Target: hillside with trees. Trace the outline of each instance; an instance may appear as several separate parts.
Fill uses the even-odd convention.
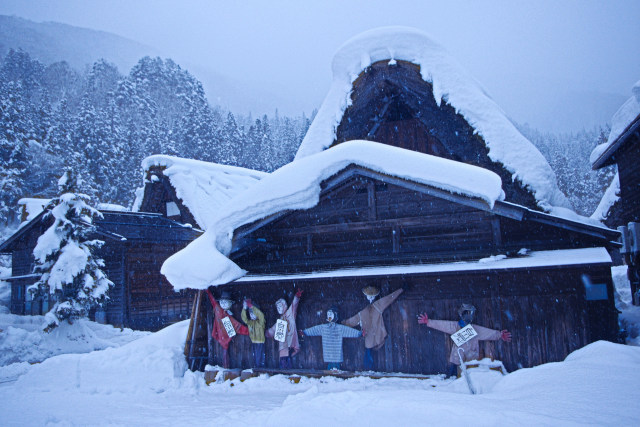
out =
[[[0,69],[0,153],[0,224],[3,228],[16,223],[16,203],[22,197],[51,197],[56,194],[56,183],[65,166],[73,168],[81,179],[80,190],[101,202],[131,206],[135,188],[142,185],[141,160],[150,154],[166,154],[269,171],[273,170],[292,160],[296,150],[311,121],[303,113],[300,117],[263,116],[259,118],[236,116],[231,112],[209,104],[200,82],[170,59],[144,57],[124,76],[114,65],[100,59],[83,73],[78,73],[63,61],[46,66],[23,51],[10,50],[2,61]]]
[[[97,61],[83,73],[76,72],[65,61],[44,65],[22,50],[10,50],[0,63],[0,227],[5,228],[17,225],[16,203],[22,197],[53,197],[56,193],[56,182],[65,167],[72,167],[81,178],[80,191],[101,202],[132,206],[135,188],[142,184],[141,159],[152,154],[165,154],[250,168],[265,171],[272,171],[291,161],[311,121],[309,116],[287,117],[278,115],[257,117],[239,116],[209,103],[201,83],[171,59],[144,57],[125,75],[114,65],[104,60]],[[608,128],[603,128],[571,134],[544,133],[526,126],[519,126],[521,132],[539,148],[556,173],[561,190],[567,195],[578,213],[588,216],[593,212],[615,172],[612,168],[592,172],[588,160],[591,150],[608,136]]]

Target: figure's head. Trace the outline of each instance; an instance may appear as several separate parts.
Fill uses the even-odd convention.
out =
[[[371,304],[380,293],[379,289],[373,286],[368,286],[364,288],[361,290]]]
[[[229,292],[225,291],[224,290],[221,294],[220,299],[220,306],[225,310],[230,310],[233,304],[233,301],[231,296]]]
[[[280,298],[275,303],[278,314],[282,315],[283,314],[284,314],[288,307],[286,300],[282,298]]]
[[[332,307],[328,310],[327,311],[327,321],[331,323],[332,322],[336,322],[338,318],[338,311],[336,307]]]
[[[463,303],[459,309],[458,312],[459,315],[461,320],[466,324],[468,324],[472,323],[476,308],[473,305],[469,304]]]

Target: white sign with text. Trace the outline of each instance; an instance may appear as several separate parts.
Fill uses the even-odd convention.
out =
[[[469,324],[461,329],[455,333],[451,335],[451,338],[458,347],[462,346],[464,344],[474,338],[478,334],[472,326],[473,325]]]
[[[223,325],[229,337],[232,338],[236,335],[236,332],[231,321],[229,317],[228,316],[221,319]]]
[[[286,338],[286,335],[288,322],[284,320],[280,319],[278,319],[276,323],[276,327],[274,335],[275,340],[280,342],[284,342]]]

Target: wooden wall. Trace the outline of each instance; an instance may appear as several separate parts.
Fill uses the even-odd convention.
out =
[[[469,259],[478,259],[491,255],[517,252],[522,248],[537,250],[600,246],[606,243],[585,235],[553,226],[525,220],[520,221],[420,192],[414,189],[386,183],[367,177],[355,176],[342,184],[323,193],[317,206],[307,210],[292,212],[244,236],[246,246],[230,255],[235,262],[252,273],[307,271],[353,265],[393,264],[427,262],[447,262]]]
[[[167,244],[162,246],[149,244],[129,248],[126,253],[124,269],[127,273],[126,288],[127,286],[126,299],[127,315],[126,326],[135,329],[156,331],[170,324],[188,318],[191,312],[191,308],[194,292],[189,290],[176,292],[171,285],[160,272],[160,266],[171,255],[181,249],[184,245]]]
[[[621,218],[623,222],[615,225],[625,225],[629,222],[636,222],[640,220],[640,139],[636,136],[631,136],[629,141],[621,147],[616,155],[620,181],[620,194],[622,206]]]
[[[283,280],[257,282],[238,282],[212,289],[217,297],[222,290],[230,290],[236,302],[232,310],[236,318],[240,320],[241,298],[248,295],[265,312],[268,327],[275,323],[277,316],[274,303],[281,296],[290,300],[297,288],[305,289],[298,311],[298,328],[305,328],[324,322],[327,308],[334,305],[338,307],[341,320],[354,315],[369,303],[360,291],[365,285],[380,286],[383,296],[404,285],[408,288],[383,314],[389,336],[383,348],[375,353],[376,369],[380,371],[433,374],[445,372],[452,341],[447,335],[417,324],[417,315],[426,311],[431,318],[458,320],[457,310],[462,303],[471,303],[477,307],[475,324],[499,330],[508,329],[514,334],[512,343],[488,342],[481,345],[482,354],[502,360],[509,371],[564,359],[571,352],[598,339],[617,340],[617,312],[614,307],[610,266],[603,265],[532,268],[525,270],[494,270],[366,277],[339,277],[327,279]],[[302,342],[302,350],[294,360],[294,368],[323,369],[321,341],[319,337],[305,337]],[[250,339],[244,335],[233,338],[230,350],[232,367],[251,368]],[[345,370],[362,370],[364,350],[363,338],[344,339]],[[608,301],[585,301],[581,274],[588,274],[594,283],[606,283],[608,290]],[[267,367],[278,368],[277,346],[273,340],[267,340]],[[201,330],[206,330],[206,312],[210,311],[210,303],[203,297],[199,321]],[[221,364],[221,347],[213,343],[209,364]]]
[[[107,323],[117,326],[143,330],[158,330],[172,323],[188,318],[190,316],[193,291],[174,292],[173,288],[160,272],[160,268],[165,259],[185,246],[188,240],[172,241],[162,241],[116,240],[107,238],[98,255],[105,261],[105,272],[114,285],[109,291],[106,309]],[[36,225],[15,243],[12,253],[12,276],[20,276],[32,273],[34,263],[32,254],[38,238],[49,225],[41,223]],[[39,304],[35,301],[31,307],[25,303],[26,287],[36,282],[36,278],[27,278],[12,281],[11,312],[15,314],[43,314]],[[175,230],[166,228],[134,227],[136,233],[162,233],[163,238],[170,238],[174,234],[184,232],[179,228]],[[132,224],[122,224],[127,227]]]

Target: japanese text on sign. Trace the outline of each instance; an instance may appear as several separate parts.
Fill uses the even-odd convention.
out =
[[[276,323],[276,327],[274,335],[275,340],[280,342],[284,342],[286,338],[286,335],[288,322],[284,320],[280,319],[278,319]]]
[[[455,333],[451,335],[451,338],[458,347],[461,346],[479,334],[474,329],[470,324],[460,329]]]
[[[228,336],[231,338],[235,336],[236,332],[229,317],[228,316],[221,319],[223,325],[226,331]]]

